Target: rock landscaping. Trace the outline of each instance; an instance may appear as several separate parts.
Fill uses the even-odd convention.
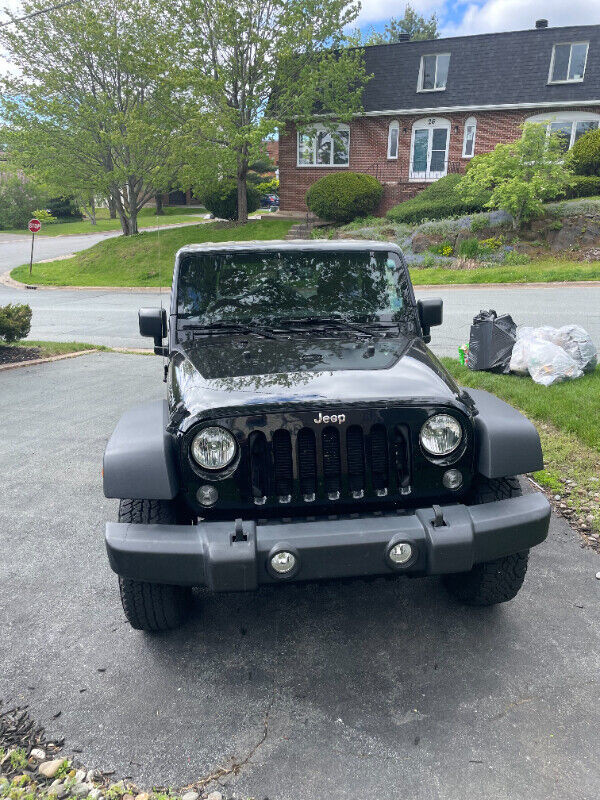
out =
[[[207,791],[217,779],[237,772],[244,762],[220,769],[196,782],[197,789],[188,787],[180,792],[168,787],[153,787],[151,791],[144,791],[122,780],[112,782],[113,772],[85,767],[75,759],[63,754],[64,740],[47,740],[43,727],[36,725],[30,717],[26,707],[17,707],[4,710],[0,700],[0,800],[70,800],[80,798],[88,800],[224,800],[223,794],[217,790]]]
[[[446,269],[468,270],[502,266],[515,266],[527,264],[531,259],[553,256],[575,261],[592,262],[598,260],[600,253],[600,198],[588,198],[547,204],[545,216],[515,232],[512,217],[504,211],[472,214],[456,218],[438,219],[411,224],[373,217],[358,220],[341,227],[316,227],[313,232],[314,238],[358,238],[393,241],[399,244],[411,269],[442,267]]]

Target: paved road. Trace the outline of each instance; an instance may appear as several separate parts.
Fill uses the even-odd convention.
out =
[[[119,235],[119,232],[105,232],[107,233],[48,237],[42,236],[36,237],[34,251],[34,262],[54,258],[76,252],[87,248],[106,238]],[[29,262],[31,245],[31,236],[15,234],[8,234],[0,231],[0,273]]]
[[[441,296],[444,300],[444,325],[432,331],[432,347],[437,354],[456,356],[458,346],[469,339],[469,329],[472,318],[482,308],[494,308],[499,312],[510,312],[518,324],[538,325],[549,324],[557,326],[577,322],[587,328],[600,350],[600,286],[571,287],[558,286],[554,287],[445,288],[417,289],[417,296]],[[141,339],[137,330],[137,311],[140,306],[160,304],[160,297],[157,293],[123,292],[56,290],[28,290],[12,289],[0,284],[0,305],[9,302],[29,302],[34,311],[31,338],[65,341],[78,340],[113,346],[134,347],[148,347],[148,340]],[[168,305],[168,293],[164,293],[162,302]]]
[[[582,325],[591,335],[597,347],[600,351],[600,285],[590,286],[572,286],[557,285],[542,287],[520,287],[516,286],[469,288],[464,287],[448,288],[433,287],[429,289],[415,288],[417,297],[441,296],[444,300],[444,323],[441,327],[432,329],[432,349],[439,355],[457,356],[457,349],[460,344],[468,342],[470,323],[479,310],[493,308],[499,313],[510,313],[517,324],[534,326],[551,325],[556,327],[576,323]]]
[[[525,586],[516,600],[496,609],[468,610],[448,600],[437,579],[366,584],[356,583],[267,588],[250,595],[197,596],[194,618],[184,629],[154,638],[131,630],[124,621],[103,545],[103,522],[116,514],[115,502],[102,498],[100,469],[103,447],[119,415],[137,399],[159,397],[164,390],[159,359],[112,354],[96,354],[61,362],[0,373],[0,415],[4,421],[0,447],[2,557],[0,561],[0,698],[29,704],[32,714],[54,734],[65,736],[69,747],[81,747],[84,762],[113,769],[145,785],[170,783],[180,786],[226,763],[230,755],[242,761],[261,740],[268,713],[268,736],[224,793],[230,796],[298,800],[410,797],[421,800],[453,800],[469,796],[484,800],[589,800],[596,797],[600,779],[597,747],[600,650],[598,556],[582,547],[564,520],[553,518],[549,540],[534,550]]]
[[[139,335],[137,313],[141,306],[160,306],[161,296],[157,293],[144,293],[128,291],[110,292],[99,290],[32,290],[12,289],[0,283],[0,304],[27,302],[33,309],[32,327],[29,338],[56,341],[82,341],[116,347],[150,347],[151,343]],[[168,308],[169,291],[162,294],[162,302]]]

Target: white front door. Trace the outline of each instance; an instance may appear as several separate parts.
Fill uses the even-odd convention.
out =
[[[434,181],[446,175],[448,170],[448,150],[450,127],[448,123],[432,118],[414,125],[411,148],[410,179],[416,181]]]

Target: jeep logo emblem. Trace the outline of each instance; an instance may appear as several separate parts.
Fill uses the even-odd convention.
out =
[[[315,424],[321,424],[334,423],[341,424],[345,422],[346,420],[345,414],[324,415],[319,411],[319,415],[313,420]]]

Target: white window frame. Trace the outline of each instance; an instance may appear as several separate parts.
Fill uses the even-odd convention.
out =
[[[388,139],[387,156],[388,160],[398,160],[399,144],[399,134],[400,128],[399,123],[396,119],[390,122],[388,129]],[[396,133],[396,151],[395,155],[391,155],[392,133],[394,130]]]
[[[596,122],[600,128],[600,114],[591,112],[569,112],[567,111],[563,112],[539,114],[530,117],[525,120],[527,123],[546,124],[547,137],[551,135],[551,123],[571,123],[571,133],[569,143],[569,149],[571,149],[575,143],[576,123],[581,122]]]
[[[441,56],[447,56],[449,60],[448,69],[448,75],[450,65],[451,53],[447,52],[442,53],[428,53],[421,56],[417,88],[417,92],[421,93],[446,91],[446,84],[442,87],[436,87],[438,68],[438,58]],[[434,87],[429,89],[423,88],[424,66],[424,59],[427,57],[436,57],[436,63],[434,79]]]
[[[475,117],[469,117],[464,124],[463,144],[462,153],[462,158],[471,158],[475,155],[475,151],[477,130],[477,121]],[[467,132],[469,127],[473,127],[473,150],[471,154],[466,154],[467,136]]]
[[[448,159],[451,130],[451,123],[449,119],[441,117],[427,117],[415,121],[412,128],[409,161],[409,181],[422,183],[425,182],[434,182],[447,175]],[[427,168],[424,172],[415,172],[413,168],[414,149],[415,135],[418,130],[427,130],[431,132],[428,138],[427,161],[427,167],[430,163],[432,148],[433,130],[442,128],[447,129],[446,148],[443,171],[430,172]]]
[[[554,84],[579,83],[584,81],[587,64],[587,60],[589,52],[589,41],[576,41],[570,42],[558,42],[553,45],[549,72],[548,77],[548,84]],[[570,45],[569,60],[567,66],[567,78],[554,80],[553,77],[556,47],[566,45]],[[570,79],[568,77],[570,70],[572,55],[572,48],[577,45],[586,45],[586,54],[583,69],[582,78]]]
[[[331,149],[331,159],[329,164],[316,163],[316,157],[317,135],[320,132],[331,132],[328,128],[322,124],[318,123],[310,126],[308,129],[312,135],[313,139],[312,145],[313,163],[308,164],[300,162],[300,148],[301,136],[307,134],[297,130],[297,146],[296,150],[297,158],[297,168],[318,168],[331,169],[348,168],[350,161],[350,126],[346,124],[341,124],[335,127],[337,131],[344,131],[348,133],[348,159],[346,163],[342,164],[337,164],[333,163],[333,146]]]

